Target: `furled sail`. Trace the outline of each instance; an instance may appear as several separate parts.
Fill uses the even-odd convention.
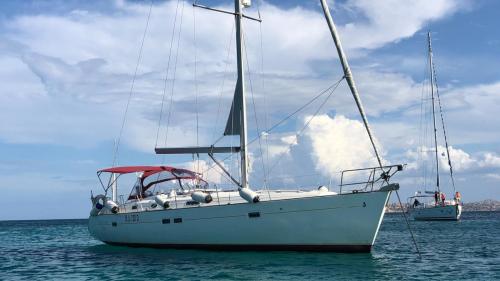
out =
[[[241,125],[243,121],[242,119],[241,121],[242,115],[243,101],[242,97],[241,86],[241,81],[239,77],[236,86],[232,104],[227,123],[225,129],[224,134],[225,136],[232,135],[241,135]]]

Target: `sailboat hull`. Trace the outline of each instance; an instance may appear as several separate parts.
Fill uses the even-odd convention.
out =
[[[254,250],[252,251],[273,250],[321,251],[354,252],[369,252],[375,241],[384,213],[384,209],[390,193],[389,191],[372,192],[322,196],[264,201],[255,204],[247,203],[166,210],[98,215],[89,217],[89,231],[96,239],[112,245],[122,245],[138,247],[149,247],[187,249]]]
[[[420,208],[415,208],[411,209],[411,215],[414,220],[423,220],[427,221],[434,220],[459,220],[462,212],[462,206],[458,204],[454,205],[448,205],[444,206],[440,205],[436,206]]]

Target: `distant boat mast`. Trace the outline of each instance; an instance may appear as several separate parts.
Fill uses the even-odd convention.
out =
[[[435,114],[435,97],[434,93],[435,77],[433,69],[433,58],[431,42],[431,35],[429,31],[428,34],[428,42],[429,62],[429,66],[431,78],[430,84],[431,84],[432,109],[433,123],[434,136],[435,148],[436,170],[436,181],[437,191],[440,192],[440,188],[439,167],[438,149],[437,138],[436,119]]]

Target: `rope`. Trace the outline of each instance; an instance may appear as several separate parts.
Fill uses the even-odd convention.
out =
[[[149,25],[152,8],[153,2],[151,1],[148,14],[145,28],[143,34],[139,52],[133,77],[125,110],[122,121],[121,127],[119,133],[118,139],[117,139],[113,156],[112,166],[114,167],[116,163],[118,154],[119,147],[121,139],[125,125],[129,107],[132,96],[139,65],[142,57],[142,53],[145,39]]]

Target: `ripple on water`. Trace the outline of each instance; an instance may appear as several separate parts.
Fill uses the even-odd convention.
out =
[[[387,279],[391,280],[466,279],[488,280],[500,278],[500,212],[488,213],[464,213],[463,220],[458,222],[411,222],[423,256],[421,260],[416,255],[404,223],[399,215],[392,214],[385,217],[375,246],[371,254],[308,253],[286,252],[228,252],[181,250],[163,250],[106,246],[88,235],[87,220],[16,221],[0,222],[0,265],[1,279],[10,280],[73,279],[168,280],[320,280]]]

